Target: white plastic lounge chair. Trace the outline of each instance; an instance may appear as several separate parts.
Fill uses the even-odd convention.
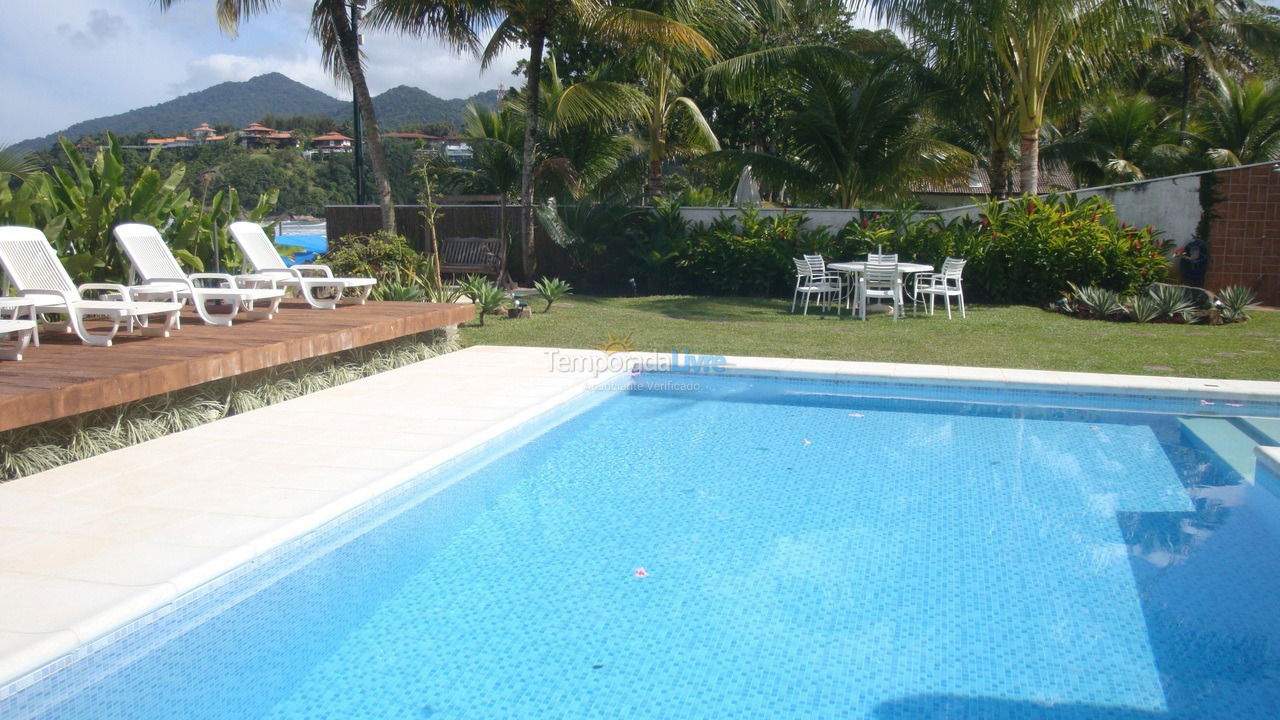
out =
[[[209,325],[230,326],[238,311],[243,308],[248,316],[269,319],[275,316],[285,290],[272,288],[239,288],[235,279],[230,274],[214,273],[185,274],[157,229],[149,225],[130,223],[119,225],[113,229],[114,236],[130,260],[133,274],[140,283],[130,287],[131,297],[136,299],[166,295],[174,301],[189,301],[204,322]],[[206,306],[211,301],[227,302],[231,312],[225,314],[211,314]],[[204,282],[217,282],[219,286],[209,287],[198,284]],[[264,303],[265,309],[257,309],[256,303]]]
[[[897,263],[879,263],[867,262],[858,280],[857,303],[861,320],[866,320],[867,299],[889,299],[892,303],[893,318],[896,322],[904,307],[902,283]]]
[[[87,345],[110,346],[122,321],[127,321],[130,331],[137,321],[144,334],[167,337],[176,328],[182,304],[177,302],[131,302],[128,288],[118,283],[90,283],[76,286],[42,232],[34,228],[15,226],[0,227],[0,264],[9,280],[21,295],[35,299],[37,314],[65,314],[69,320],[61,328],[74,332]],[[90,333],[85,327],[85,319],[91,316],[106,317],[112,321],[112,327],[106,334]],[[87,300],[82,295],[90,290],[117,294],[122,300]],[[163,323],[153,326],[146,319],[152,315],[162,315]]]
[[[31,341],[36,329],[36,323],[26,319],[6,319],[0,318],[0,340],[10,334],[15,335],[15,347],[0,348],[0,359],[18,361],[22,360],[22,354]]]
[[[938,295],[944,297],[948,319],[952,319],[951,304],[951,297],[957,297],[962,318],[967,318],[962,285],[962,271],[968,261],[956,258],[945,258],[941,273],[916,274],[913,303],[913,316],[916,310],[916,305],[923,295],[928,295],[928,311],[931,316],[934,312],[935,300]]]
[[[796,281],[791,312],[794,313],[799,295],[804,294],[803,313],[806,316],[811,297],[816,294],[820,305],[834,300],[839,315],[839,302],[842,291],[842,279],[837,275],[827,273],[825,265],[820,256],[816,256],[816,261],[811,261],[807,255],[805,258],[793,258],[796,270]]]
[[[316,264],[299,264],[291,267],[287,266],[260,225],[252,222],[237,222],[229,224],[229,232],[254,270],[254,274],[237,276],[242,285],[262,285],[273,287],[296,288],[312,307],[323,309],[334,309],[343,299],[343,292],[349,289],[356,289],[360,291],[347,302],[364,304],[377,280],[371,278],[346,278],[334,277],[329,266]]]

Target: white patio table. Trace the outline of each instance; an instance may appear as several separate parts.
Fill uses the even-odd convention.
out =
[[[903,284],[904,296],[908,299],[915,300],[907,276],[918,273],[927,272],[932,272],[934,269],[932,265],[906,262],[899,262],[897,266],[900,280]],[[852,309],[853,288],[856,282],[856,276],[863,272],[867,263],[863,261],[828,263],[827,268],[831,270],[848,274],[852,280],[849,284],[850,292],[846,297]]]
[[[29,315],[29,320],[37,325],[32,334],[32,341],[34,346],[39,347],[38,320],[35,301],[30,298],[19,296],[5,296],[0,298],[0,320],[5,319],[5,313],[10,311],[12,319],[17,320],[24,312]]]

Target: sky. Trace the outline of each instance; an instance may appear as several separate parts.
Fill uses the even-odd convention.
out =
[[[180,0],[163,13],[152,0],[1,0],[0,46],[6,57],[6,71],[0,75],[0,145],[52,133],[80,121],[151,105],[225,81],[241,81],[273,70],[342,99],[350,92],[339,88],[321,66],[319,49],[307,29],[312,0],[282,0],[277,10],[243,21],[238,37],[227,37],[217,27],[212,0]],[[466,97],[480,91],[519,82],[511,73],[522,52],[513,48],[484,74],[473,56],[460,56],[432,41],[366,31],[364,35],[370,88],[374,94],[401,84],[413,85],[443,98]]]

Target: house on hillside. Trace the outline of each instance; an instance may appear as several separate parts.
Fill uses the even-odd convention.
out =
[[[293,147],[297,145],[297,140],[291,131],[282,131],[267,127],[254,121],[238,132],[239,143],[245,148],[258,147]]]
[[[314,137],[310,144],[313,150],[321,152],[350,152],[353,147],[353,139],[336,132],[332,132]]]
[[[425,146],[425,150],[434,152],[453,161],[468,160],[472,157],[472,149],[464,138],[453,136],[437,136],[418,133],[400,132],[388,132],[381,135],[385,139],[393,139],[413,141],[422,140]]]
[[[198,143],[187,136],[181,135],[177,136],[162,138],[150,138],[145,141],[146,146],[150,148],[158,147],[165,148],[192,147]]]
[[[226,138],[222,135],[217,135],[215,130],[207,123],[203,123],[190,131],[190,135],[178,135],[173,137],[155,138],[147,139],[144,146],[139,147],[149,149],[158,147],[166,149],[170,148],[191,147],[211,142],[219,141]]]

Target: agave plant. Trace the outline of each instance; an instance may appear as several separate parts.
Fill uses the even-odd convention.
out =
[[[544,277],[540,281],[534,282],[534,286],[542,297],[546,300],[547,305],[544,309],[544,313],[549,312],[553,303],[561,299],[572,292],[571,285],[562,279]]]
[[[488,280],[482,276],[474,274],[469,274],[459,284],[460,296],[465,296],[474,303],[478,302],[478,297],[482,291],[482,287]]]
[[[468,288],[464,291],[471,298],[477,309],[479,317],[479,324],[483,327],[485,323],[485,315],[504,306],[507,299],[506,293],[491,280],[487,278],[476,278],[472,275],[465,284]]]
[[[1252,288],[1241,285],[1233,285],[1222,289],[1217,294],[1217,306],[1224,322],[1243,322],[1249,320],[1248,310],[1257,306],[1257,294]]]
[[[423,302],[426,298],[426,294],[422,287],[395,282],[379,283],[375,290],[375,299],[382,301],[413,302]]]
[[[426,293],[426,298],[429,302],[436,303],[454,303],[465,294],[460,287],[441,284],[428,287]]]
[[[1123,314],[1126,310],[1121,302],[1119,292],[1095,286],[1081,287],[1073,283],[1069,283],[1073,298],[1078,307],[1082,309],[1086,315],[1105,319],[1112,316]]]
[[[1146,295],[1140,294],[1130,299],[1128,310],[1129,314],[1136,322],[1143,323],[1150,323],[1160,318],[1161,314],[1159,310],[1159,305],[1154,297],[1148,294]]]
[[[1195,310],[1195,305],[1184,288],[1173,285],[1158,283],[1152,285],[1148,292],[1155,304],[1156,311],[1159,317],[1176,318],[1186,319],[1187,315]]]

